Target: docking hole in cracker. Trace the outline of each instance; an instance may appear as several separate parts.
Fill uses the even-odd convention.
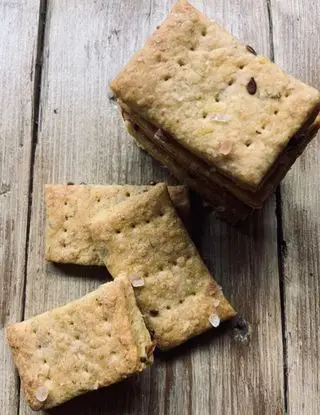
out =
[[[143,48],[136,53],[111,83],[112,88],[129,132],[144,149],[170,169],[174,175],[203,196],[215,208],[218,199],[227,199],[224,205],[226,212],[223,217],[232,222],[247,217],[252,209],[260,208],[276,188],[296,159],[315,135],[320,126],[320,121],[317,117],[320,109],[320,92],[289,75],[268,59],[257,54],[252,47],[239,41],[220,26],[206,17],[185,0],[179,0],[160,27],[150,37]],[[199,166],[195,171],[190,167],[195,164]],[[232,198],[236,198],[236,208]],[[293,137],[299,137],[296,143]]]
[[[152,353],[154,346],[137,305],[130,282],[119,277],[116,281],[102,285],[96,290],[80,299],[22,322],[10,325],[7,329],[8,342],[21,379],[21,383],[26,400],[32,409],[37,410],[51,408],[86,392],[112,384],[142,370],[152,363],[153,359]]]
[[[159,184],[143,194],[120,203],[114,212],[101,212],[92,219],[89,227],[92,239],[102,256],[105,248],[109,254],[102,258],[113,278],[127,278],[133,285],[144,277],[144,286],[134,290],[138,306],[144,317],[147,326],[158,346],[163,349],[171,348],[209,329],[212,325],[209,319],[214,309],[221,322],[235,315],[235,311],[224,296],[220,287],[213,279],[200,257],[172,204],[165,184]],[[120,244],[116,229],[121,231],[122,238]],[[134,220],[135,228],[131,228]]]
[[[113,208],[119,203],[135,195],[144,193],[152,186],[110,185],[58,185],[45,185],[46,219],[45,254],[47,261],[61,263],[71,263],[81,265],[100,266],[104,265],[93,245],[88,230],[87,225],[91,218],[99,212],[109,208]],[[170,186],[169,191],[171,199],[175,207],[185,222],[189,222],[190,208],[188,190],[183,186]]]

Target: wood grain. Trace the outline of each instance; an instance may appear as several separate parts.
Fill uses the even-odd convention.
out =
[[[281,258],[283,265],[283,287],[287,354],[286,358],[288,381],[287,390],[288,414],[314,415],[320,412],[320,280],[320,257],[319,252],[320,230],[320,196],[319,192],[320,170],[320,145],[318,136],[309,146],[307,150],[294,166],[281,187],[283,236]],[[320,89],[319,56],[319,47],[320,29],[319,25],[320,3],[309,0],[297,0],[282,2],[272,2],[275,59],[278,64],[294,75]]]
[[[169,178],[168,172],[135,147],[125,132],[117,108],[107,94],[107,84],[137,48],[142,46],[148,35],[165,16],[172,2],[140,1],[87,1],[48,1],[40,106],[39,135],[34,168],[33,206],[31,222],[25,312],[27,317],[64,303],[90,291],[107,278],[106,271],[71,267],[56,267],[45,264],[43,257],[43,188],[45,183],[85,182],[89,183],[145,183]],[[139,376],[105,390],[80,398],[57,409],[52,413],[65,414],[75,411],[79,414],[125,413],[172,414],[188,413],[205,415],[246,413],[250,414],[283,413],[283,378],[279,287],[277,258],[275,205],[273,199],[262,212],[241,229],[235,230],[210,217],[204,222],[199,220],[202,253],[238,309],[248,318],[252,327],[252,339],[247,347],[221,331],[221,336],[205,335],[167,354],[159,354],[155,366]],[[211,2],[193,2],[240,37],[247,40],[261,52],[269,54],[269,33],[266,4],[260,0],[254,6],[245,0],[233,1],[233,8],[221,0],[216,0],[214,7]],[[22,400],[20,414],[31,414]],[[264,22],[256,29],[256,20]]]
[[[153,2],[119,1],[97,1],[79,2],[75,0],[48,1],[40,106],[39,135],[34,168],[33,206],[31,222],[26,297],[26,317],[37,314],[47,309],[58,306],[87,293],[108,278],[106,270],[75,267],[57,267],[44,263],[43,233],[44,227],[43,192],[45,183],[147,183],[151,180],[157,181],[168,178],[168,173],[134,145],[126,133],[114,102],[108,96],[108,83],[130,57],[137,47],[142,46],[149,32],[165,14],[165,8]],[[56,410],[60,414],[75,411],[80,414],[125,413],[153,413],[155,407],[162,411],[164,407],[163,397],[167,382],[166,364],[165,360],[139,377],[130,379],[124,383],[77,400]],[[21,414],[32,413],[21,399]],[[172,370],[184,364],[182,359],[172,363]],[[183,383],[178,388],[183,391]]]
[[[200,387],[192,389],[193,414],[283,414],[284,410],[281,322],[278,261],[277,256],[277,224],[275,212],[275,198],[272,198],[261,212],[257,212],[252,218],[235,229],[211,217],[207,218],[203,225],[203,232],[201,236],[202,253],[211,270],[213,268],[217,280],[221,281],[224,291],[238,310],[248,321],[252,330],[250,343],[246,345],[238,341],[245,337],[247,329],[246,324],[239,324],[242,328],[234,331],[234,339],[225,336],[215,340],[211,347],[198,349],[192,354],[193,384]],[[238,1],[226,2],[222,0],[216,0],[213,7],[212,2],[205,2],[205,12],[231,31],[236,36],[262,54],[270,56],[270,34],[267,5],[265,1]],[[197,394],[201,390],[201,400]]]
[[[0,394],[0,415],[11,415],[17,413],[18,389],[18,382],[11,359],[5,336],[5,328],[9,323],[21,320],[23,304],[26,234],[27,230],[30,159],[32,143],[32,128],[33,94],[37,41],[39,2],[35,0],[20,1],[0,1],[0,116],[0,240]]]
[[[148,414],[283,414],[285,409],[284,389],[288,414],[311,415],[319,413],[320,404],[319,275],[320,196],[317,191],[320,171],[319,140],[314,140],[307,151],[295,165],[281,187],[278,233],[283,239],[280,249],[281,280],[280,285],[284,302],[285,356],[287,378],[284,386],[281,332],[281,319],[277,254],[277,226],[274,197],[263,210],[236,230],[195,209],[197,242],[207,263],[240,313],[249,321],[252,331],[250,345],[241,344],[248,329],[243,321],[232,331],[222,328],[216,337],[209,333],[169,353],[158,354],[156,364],[144,373],[119,384],[78,399],[52,411],[57,414],[143,413]],[[42,78],[38,141],[33,169],[34,180],[28,257],[25,314],[31,316],[85,294],[109,277],[104,269],[48,266],[43,259],[43,185],[48,182],[139,183],[170,178],[168,172],[135,147],[123,128],[118,111],[107,93],[107,84],[167,13],[173,1],[125,0],[102,1],[48,0],[48,6]],[[30,171],[36,55],[40,0],[9,1],[0,1],[0,142],[0,276],[0,413],[6,415],[19,413],[19,385],[4,338],[4,326],[21,319],[26,255]],[[208,1],[197,0],[192,3],[262,53],[270,56],[270,34],[273,29],[274,54],[276,62],[291,73],[320,88],[320,78],[318,68],[319,4],[310,0],[257,0]],[[21,397],[20,414],[32,414]],[[268,6],[271,12],[272,24],[268,21]]]

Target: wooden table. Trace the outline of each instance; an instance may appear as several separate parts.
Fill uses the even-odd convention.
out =
[[[0,270],[0,415],[31,414],[24,401],[5,340],[5,326],[82,296],[102,283],[108,276],[104,269],[51,266],[44,261],[44,184],[73,182],[146,184],[149,180],[174,182],[166,170],[135,146],[126,133],[115,104],[107,93],[108,83],[168,12],[173,1],[136,0],[0,0]],[[219,336],[208,333],[169,353],[159,355],[153,367],[137,377],[78,399],[55,410],[54,414],[81,414],[274,415],[288,413],[292,415],[316,415],[320,413],[320,257],[319,253],[320,219],[320,142],[315,139],[262,211],[258,212],[247,222],[234,229],[210,215],[203,215],[196,209],[193,216],[197,226],[196,241],[206,262],[235,306],[250,324],[251,336],[248,345],[242,342],[248,328],[240,326],[230,330],[222,330]],[[260,52],[272,58],[286,70],[319,88],[320,30],[320,2],[312,0],[193,0],[194,4]]]

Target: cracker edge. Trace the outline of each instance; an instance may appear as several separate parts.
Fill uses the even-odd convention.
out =
[[[130,334],[135,342],[136,366],[136,370],[127,375],[132,375],[135,373],[140,372],[153,363],[153,357],[154,343],[151,339],[150,334],[146,327],[141,313],[136,303],[134,292],[129,281],[119,278],[117,280],[100,285],[97,289],[83,296],[60,307],[55,308],[30,318],[21,322],[10,324],[6,329],[7,342],[10,348],[14,364],[20,378],[25,399],[28,404],[33,410],[38,411],[42,409],[49,409],[64,403],[72,399],[82,395],[81,393],[73,396],[73,397],[62,402],[50,404],[46,404],[46,401],[40,403],[35,397],[35,390],[27,385],[27,382],[24,381],[26,371],[24,367],[21,368],[18,362],[20,354],[16,348],[18,332],[23,331],[25,325],[30,323],[34,319],[57,310],[62,310],[66,307],[85,299],[95,298],[98,291],[104,291],[111,284],[116,284],[120,286],[117,288],[122,290],[124,301],[127,307],[126,314],[131,324],[131,330]],[[141,361],[141,358],[145,358],[145,361]],[[144,344],[142,340],[146,341]],[[99,387],[101,388],[109,385]]]
[[[44,254],[45,258],[48,262],[59,263],[73,264],[87,266],[103,266],[104,264],[100,261],[82,261],[84,260],[75,261],[71,259],[64,259],[64,255],[58,255],[50,253],[50,242],[54,237],[49,236],[50,232],[49,221],[52,216],[49,215],[48,210],[49,199],[51,198],[54,192],[64,193],[67,197],[68,193],[68,189],[71,185],[65,184],[45,184],[44,196],[45,198],[45,241]],[[174,185],[172,186],[168,186],[168,190],[173,204],[179,215],[188,227],[191,222],[191,215],[190,196],[188,188],[183,185]],[[90,187],[99,186],[105,186],[109,187],[113,185],[102,185],[87,184],[85,185],[72,185],[74,190],[74,186],[86,186]],[[128,186],[151,187],[151,185],[128,185]],[[113,186],[125,186],[127,185],[115,185]],[[61,252],[65,248],[61,246]],[[110,206],[111,208],[117,204]]]
[[[139,209],[139,206],[144,205],[151,197],[155,199],[157,204],[160,199],[164,197],[168,203],[172,206],[168,193],[166,185],[164,183],[160,183],[148,192],[145,193],[143,198],[139,198],[135,201],[132,199],[121,202],[122,208],[126,213],[128,210],[128,204],[133,205],[135,209]],[[202,333],[209,330],[211,327],[210,323],[208,322],[207,326],[200,331],[194,330],[193,334],[188,336],[181,336],[173,341],[167,339],[161,340],[155,333],[155,337],[158,347],[163,350],[167,350],[177,346]],[[221,291],[220,295],[219,316],[221,321],[225,321],[237,315],[237,313],[231,304]],[[89,226],[92,235],[97,245],[104,242],[101,241],[100,234],[101,224],[105,223],[104,219],[106,214],[105,210],[96,215]],[[113,227],[112,214],[117,220],[122,218],[122,212],[114,212],[108,215],[109,222],[108,227],[113,233]],[[208,275],[213,282],[218,285],[218,282],[213,277],[203,261],[197,249],[196,248],[197,255],[202,262],[208,273]],[[182,223],[178,216],[177,218],[180,224],[191,244],[193,243]],[[108,269],[108,256],[106,256],[107,259],[105,264]],[[112,277],[116,280],[122,277]],[[134,208],[131,205],[130,209]],[[150,197],[150,192],[152,193]]]
[[[142,117],[144,116],[137,110],[135,102],[130,102],[124,98],[123,92],[128,89],[127,82],[123,80],[126,78],[126,72],[136,64],[137,57],[140,53],[148,56],[145,52],[149,47],[152,50],[153,43],[157,36],[157,29],[151,33],[142,47],[134,54],[123,68],[118,73],[111,83],[111,88],[116,97],[122,100]],[[272,62],[267,58],[263,57],[271,64],[275,66],[288,77],[303,85],[316,93],[314,100],[313,106],[310,106],[309,111],[304,120],[301,120],[300,126],[296,130],[288,139],[285,148],[289,143],[293,136],[300,133],[305,124],[314,122],[320,110],[320,92],[314,87],[285,72],[277,65]],[[159,26],[168,25],[176,14],[181,14],[190,18],[198,18],[204,22],[212,22],[209,18],[186,0],[178,0],[174,5],[164,20]],[[263,184],[273,166],[277,161],[283,150],[275,158],[274,162],[258,180],[251,181],[247,179],[237,177],[229,173],[213,164],[212,167],[215,167],[222,177],[230,180],[235,183],[237,187],[253,191],[258,191]],[[203,157],[184,143],[172,136],[174,140],[188,151],[199,158],[204,162],[211,164],[211,162],[205,157]],[[214,24],[222,30],[227,35],[232,37],[237,43],[245,48],[244,42],[239,39],[228,31],[225,28],[214,21]],[[261,208],[262,206],[252,206],[252,208]],[[145,120],[152,124],[150,118]],[[148,50],[150,56],[151,52]]]

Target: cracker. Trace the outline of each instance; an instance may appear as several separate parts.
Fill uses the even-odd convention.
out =
[[[143,315],[147,326],[160,348],[167,349],[178,345],[190,338],[203,332],[211,327],[210,316],[218,316],[221,321],[234,316],[235,312],[224,296],[218,284],[214,281],[171,204],[165,184],[159,184],[142,195],[121,203],[115,208],[99,214],[91,221],[90,228],[93,240],[101,256],[113,278],[126,278],[132,281],[143,280],[144,285],[135,288],[137,303]]]
[[[116,281],[102,285],[96,290],[78,300],[20,323],[13,324],[7,328],[7,337],[20,377],[26,400],[33,410],[38,410],[53,407],[84,393],[112,384],[142,370],[152,362],[152,342],[136,304],[131,284],[126,280],[118,279]]]
[[[260,208],[266,199],[271,195],[294,162],[318,131],[320,122],[320,115],[310,126],[308,124],[295,135],[281,154],[267,176],[262,186],[254,193],[246,189],[242,189],[233,182],[224,177],[196,156],[189,152],[172,139],[160,129],[155,128],[132,112],[127,106],[121,104],[124,118],[135,124],[135,127],[130,129],[131,134],[135,136],[139,133],[145,134],[155,147],[162,151],[170,154],[172,159],[186,170],[190,175],[194,176],[204,184],[203,188],[199,188],[198,192],[203,193],[203,189],[210,193],[211,197],[217,199],[217,203],[213,203],[207,198],[214,206],[229,206],[229,210],[237,212],[239,217],[246,217],[251,209],[249,208]],[[241,214],[247,210],[246,214]]]
[[[128,131],[135,139],[136,143],[153,157],[165,165],[172,173],[176,178],[189,187],[200,194],[209,204],[218,217],[227,221],[232,224],[236,224],[239,220],[243,220],[248,217],[252,210],[248,205],[239,200],[224,188],[216,183],[209,181],[205,174],[201,174],[198,169],[190,169],[191,165],[195,166],[192,160],[186,165],[181,164],[181,159],[182,152],[178,153],[168,147],[158,146],[149,138],[148,132],[139,123],[139,130],[127,114],[123,114],[126,127]]]
[[[293,136],[297,133],[307,120],[312,123],[319,111],[320,101],[320,93],[315,89],[282,72],[278,67],[266,58],[253,54],[251,49],[242,44],[218,25],[205,17],[184,0],[179,0],[164,22],[149,39],[143,49],[136,54],[112,83],[111,87],[116,96],[144,119],[156,127],[162,129],[171,136],[182,146],[217,170],[239,186],[254,191],[260,187],[271,169]]]
[[[100,211],[105,210],[114,205],[135,195],[146,191],[152,186],[108,185],[64,185],[60,184],[54,185],[45,185],[46,217],[45,258],[49,261],[60,263],[72,263],[82,265],[103,265],[92,243],[91,238],[86,225],[89,219]],[[187,221],[190,214],[190,207],[188,193],[187,189],[183,186],[169,186],[170,196],[174,205],[184,221]]]

